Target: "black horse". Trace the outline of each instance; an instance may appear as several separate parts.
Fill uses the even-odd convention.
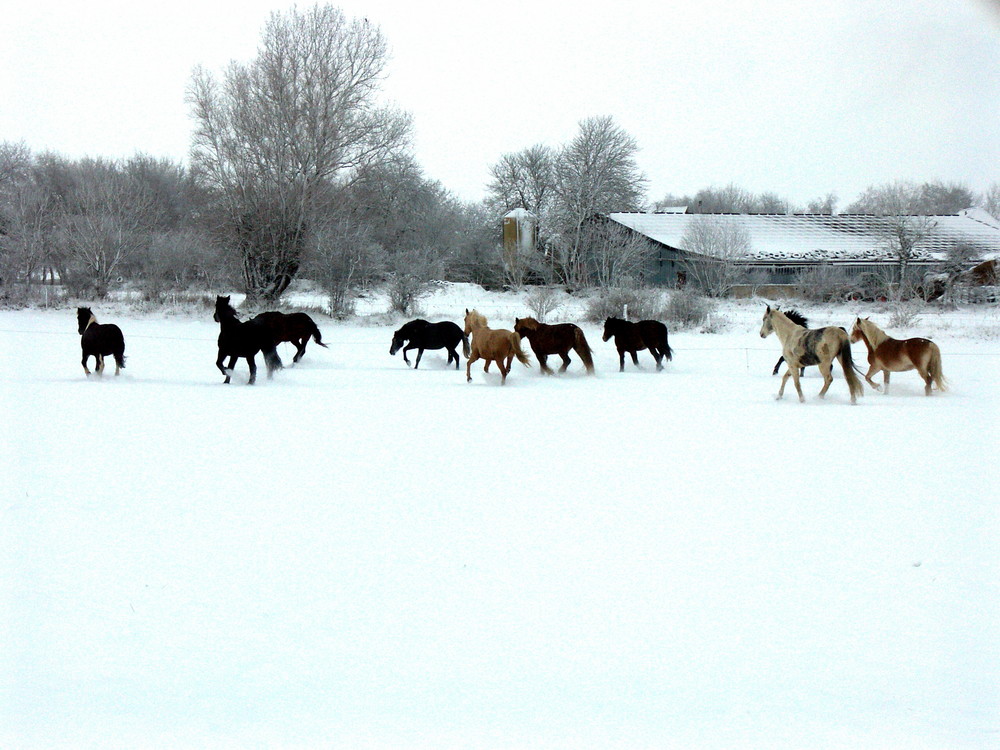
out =
[[[89,308],[82,307],[77,309],[78,331],[81,335],[82,359],[82,365],[88,377],[91,373],[87,364],[89,357],[93,356],[95,360],[95,370],[98,375],[103,375],[104,365],[104,356],[113,356],[116,363],[115,376],[119,375],[121,369],[125,367],[124,342],[123,333],[117,325],[111,324],[98,324],[95,316]]]
[[[258,321],[269,329],[277,343],[290,342],[296,346],[297,351],[293,358],[293,363],[297,363],[304,355],[308,341],[313,338],[318,345],[328,349],[326,344],[322,340],[321,334],[316,324],[308,314],[302,312],[288,313],[277,311],[269,311],[258,315],[251,321]]]
[[[454,360],[456,369],[459,369],[460,359],[456,349],[460,341],[463,345],[463,355],[468,358],[470,354],[470,342],[460,326],[450,321],[431,323],[422,319],[416,319],[405,324],[394,333],[389,354],[393,355],[402,348],[404,360],[408,366],[410,362],[406,356],[407,350],[418,349],[414,370],[418,367],[424,350],[446,348],[448,352],[448,365]]]
[[[217,296],[214,318],[220,325],[220,333],[218,341],[218,356],[216,364],[225,377],[225,383],[229,383],[237,359],[242,357],[247,360],[250,373],[249,384],[255,384],[256,368],[255,355],[259,352],[263,353],[268,372],[268,378],[272,377],[274,370],[280,369],[283,365],[276,351],[277,342],[272,331],[265,325],[258,321],[253,320],[241,322],[230,302],[230,296]],[[222,364],[228,355],[229,359],[228,368]]]
[[[644,320],[635,323],[616,318],[608,318],[605,322],[602,340],[606,342],[613,337],[620,356],[620,372],[624,372],[625,353],[629,351],[634,364],[638,367],[637,350],[648,349],[656,361],[657,370],[663,370],[663,360],[672,361],[673,352],[668,343],[668,329],[662,322],[651,320]]]

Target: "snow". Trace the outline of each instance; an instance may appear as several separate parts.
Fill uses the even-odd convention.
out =
[[[839,374],[823,402],[815,369],[803,380],[807,401],[776,400],[778,341],[758,338],[761,303],[731,303],[716,313],[715,334],[671,331],[674,361],[658,374],[647,352],[620,374],[614,346],[585,324],[599,374],[587,378],[578,363],[554,378],[516,364],[506,386],[474,364],[473,384],[429,351],[416,372],[387,352],[396,320],[375,295],[348,324],[319,319],[329,351],[311,345],[303,361],[247,388],[243,362],[228,387],[214,365],[217,328],[209,313],[181,315],[93,307],[100,322],[116,322],[126,333],[128,364],[121,377],[84,378],[72,309],[0,312],[3,359],[0,527],[0,746],[23,748],[341,747],[346,748],[983,748],[1000,744],[997,631],[1000,571],[996,449],[1000,324],[995,307],[926,314],[908,335],[929,335],[940,344],[951,391],[927,398],[915,373],[896,374],[890,396],[870,391],[853,407]],[[460,320],[465,307],[477,307],[498,328],[529,312],[522,298],[455,284],[424,302],[425,318]],[[814,322],[847,325],[859,313],[886,324],[883,309],[859,306],[805,310]],[[580,320],[580,302],[569,298],[550,320]]]

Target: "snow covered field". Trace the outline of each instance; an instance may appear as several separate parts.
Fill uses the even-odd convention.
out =
[[[228,387],[214,366],[217,326],[210,317],[95,309],[99,321],[119,323],[126,334],[128,365],[121,377],[84,378],[73,309],[0,312],[2,436],[0,440],[0,747],[607,748],[983,748],[1000,746],[1000,524],[997,512],[997,419],[1000,414],[1000,318],[995,308],[923,314],[915,328],[892,335],[930,335],[940,344],[951,391],[927,399],[915,373],[896,374],[890,396],[870,391],[852,408],[840,371],[824,402],[815,368],[803,381],[808,402],[776,401],[778,341],[758,338],[762,305],[730,303],[715,316],[720,333],[671,332],[674,361],[657,374],[647,353],[620,375],[614,346],[585,324],[599,374],[585,378],[578,363],[556,378],[516,364],[506,386],[474,364],[472,385],[437,352],[427,352],[417,372],[387,353],[396,320],[319,321],[329,350],[311,345],[303,362],[247,388],[244,362]],[[474,305],[499,328],[530,312],[520,297],[451,286],[424,303],[425,318],[457,320]],[[886,326],[886,313],[862,304],[805,310],[817,324],[848,325],[859,312]],[[580,321],[579,308],[568,303],[548,319]]]

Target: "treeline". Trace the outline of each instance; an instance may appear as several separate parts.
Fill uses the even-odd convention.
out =
[[[641,286],[651,245],[592,217],[605,213],[685,205],[695,212],[788,212],[796,209],[773,193],[755,195],[732,185],[646,203],[647,179],[637,167],[638,144],[609,116],[581,120],[576,136],[560,147],[537,145],[504,155],[492,167],[484,201],[464,202],[424,175],[410,152],[411,117],[379,99],[389,47],[380,30],[365,19],[350,19],[331,5],[273,13],[263,31],[257,56],[245,63],[232,62],[220,76],[198,68],[186,93],[195,124],[189,165],[139,154],[126,160],[72,159],[13,143],[0,143],[0,296],[29,299],[39,285],[56,280],[72,295],[99,298],[120,285],[133,285],[153,301],[171,290],[241,288],[252,302],[274,303],[296,278],[306,277],[323,286],[333,314],[350,314],[356,290],[387,282],[394,306],[405,313],[431,280],[472,281],[488,287],[558,281],[572,288]],[[1000,189],[979,197],[959,185],[896,183],[870,189],[845,211],[926,214],[954,212],[976,204],[996,213]],[[534,216],[533,243],[504,248],[501,239],[501,217],[519,207]],[[811,202],[803,210],[833,213],[838,200],[832,194]]]

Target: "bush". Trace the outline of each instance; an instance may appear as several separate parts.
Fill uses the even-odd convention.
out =
[[[691,328],[704,325],[714,309],[714,304],[706,298],[685,290],[678,290],[671,293],[663,312],[666,322],[680,328]]]
[[[602,323],[609,317],[625,318],[630,320],[656,319],[662,316],[663,312],[659,290],[650,289],[629,288],[610,288],[601,291],[588,302],[585,314],[587,321],[595,323]]]
[[[538,321],[544,323],[547,315],[551,313],[560,306],[557,290],[551,287],[540,286],[533,288],[526,298],[526,304]]]

